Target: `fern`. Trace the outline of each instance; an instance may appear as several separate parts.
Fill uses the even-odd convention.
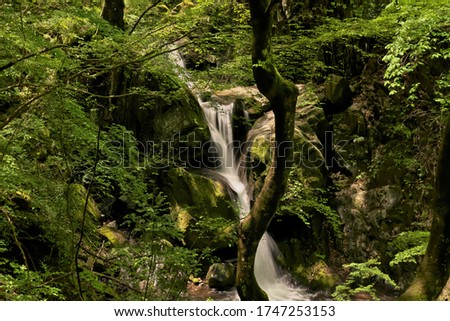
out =
[[[379,300],[374,286],[381,283],[395,288],[398,285],[391,279],[389,275],[383,272],[379,268],[380,262],[375,259],[371,259],[363,263],[350,263],[343,266],[351,271],[350,272],[346,280],[343,284],[337,286],[334,293],[332,295],[335,300],[351,300],[353,296],[359,293],[366,293],[370,295],[373,300]]]
[[[394,240],[389,243],[389,249],[388,256],[393,257],[389,264],[393,266],[403,263],[417,263],[418,257],[423,256],[426,250],[430,233],[427,231],[407,231],[399,234]]]

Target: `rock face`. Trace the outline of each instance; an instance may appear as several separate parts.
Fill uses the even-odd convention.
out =
[[[133,72],[124,86],[124,93],[128,88],[141,86],[149,90],[149,94],[135,95],[122,98],[117,102],[119,107],[114,112],[113,116],[118,123],[133,131],[139,142],[146,148],[158,147],[162,145],[169,149],[170,155],[174,157],[174,162],[184,162],[188,161],[190,165],[200,167],[201,163],[202,148],[206,148],[205,142],[209,141],[209,131],[201,108],[196,98],[182,82],[174,76],[139,72]]]
[[[207,275],[207,279],[209,287],[212,288],[221,289],[221,290],[230,288],[234,286],[236,277],[236,269],[234,265],[230,263],[216,263],[211,265],[208,271]]]
[[[324,107],[325,112],[329,115],[338,113],[343,111],[351,105],[352,99],[352,95],[349,83],[345,78],[337,75],[331,74],[325,83],[325,98],[326,96]]]
[[[372,257],[382,257],[387,251],[388,242],[392,240],[394,236],[399,234],[402,230],[405,219],[401,214],[399,206],[401,204],[402,192],[398,186],[390,185],[369,189],[365,186],[364,181],[357,180],[348,188],[337,193],[338,206],[337,209],[344,223],[344,233],[345,247],[350,257],[357,261],[363,262]]]
[[[383,68],[375,62],[374,66],[366,69],[357,85],[358,89],[351,106],[343,111],[329,115],[334,144],[333,145],[343,163],[342,167],[335,170],[330,176],[330,182],[335,188],[333,203],[341,218],[343,225],[343,243],[341,247],[347,262],[363,262],[374,258],[381,262],[382,270],[395,276],[395,281],[402,286],[408,284],[415,270],[414,264],[401,263],[392,267],[388,264],[399,250],[390,245],[402,232],[427,231],[429,224],[431,199],[433,189],[431,164],[435,164],[436,158],[431,149],[435,141],[428,139],[430,129],[424,132],[415,114],[403,116],[404,110],[393,97],[389,96],[380,79],[383,79]],[[349,172],[344,172],[341,168],[346,168]],[[411,137],[413,132],[418,136]]]
[[[204,248],[209,247],[215,249],[225,248],[235,243],[235,224],[238,219],[238,213],[227,189],[220,182],[199,174],[193,173],[181,168],[173,168],[168,171],[165,184],[167,192],[171,201],[173,214],[176,218],[178,226],[185,234],[185,241],[188,246],[198,248]]]

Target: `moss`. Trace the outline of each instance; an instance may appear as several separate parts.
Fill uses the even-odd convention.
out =
[[[83,185],[79,184],[71,184],[69,187],[69,194],[71,202],[72,210],[74,210],[75,215],[80,219],[82,218],[85,205],[87,192]],[[89,196],[86,211],[94,220],[100,220],[101,216],[101,213],[96,204],[94,200]]]
[[[307,283],[309,287],[313,290],[331,290],[335,288],[339,280],[336,274],[333,273],[326,263],[322,261],[319,261],[311,266],[306,267],[302,265],[297,267],[295,271],[295,275],[302,281]]]
[[[220,217],[228,219],[238,219],[238,213],[232,205],[231,199],[225,187],[219,182],[198,174],[192,173],[182,168],[176,168],[168,171],[168,193],[171,198],[172,203],[179,205],[185,208],[190,212],[195,212],[194,217],[206,216],[211,217]]]
[[[265,164],[268,164],[270,160],[270,149],[271,143],[267,139],[267,137],[263,136],[259,136],[255,138],[255,139],[252,143],[251,150],[251,154],[252,158],[256,161],[259,161]]]
[[[121,232],[115,228],[105,225],[99,229],[99,233],[110,241],[112,245],[116,246],[120,246],[124,245],[127,241],[127,239],[125,235]]]
[[[186,244],[200,248],[208,247],[219,248],[225,248],[231,243],[235,243],[235,231],[234,224],[238,219],[238,213],[236,209],[233,205],[229,194],[222,184],[207,177],[189,172],[182,168],[175,168],[168,171],[167,180],[167,191],[171,200],[172,206],[172,213],[176,218],[178,228],[185,233],[185,240]]]

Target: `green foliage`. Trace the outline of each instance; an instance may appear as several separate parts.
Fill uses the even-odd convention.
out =
[[[392,287],[396,287],[396,283],[386,274],[379,269],[380,262],[375,259],[371,259],[363,263],[352,263],[344,265],[345,268],[350,270],[349,274],[345,282],[337,286],[332,296],[336,300],[344,301],[345,300],[352,300],[354,296],[360,293],[365,293],[370,295],[373,300],[378,300],[377,292],[375,286],[377,284],[384,284]]]
[[[425,254],[428,241],[430,235],[429,231],[409,231],[400,233],[394,240],[389,243],[389,249],[390,249],[388,254],[392,259],[388,265],[393,266],[403,263],[417,263],[417,259]]]
[[[3,257],[0,257],[0,299],[3,300],[13,301],[38,300],[60,300],[64,299],[60,288],[52,285],[52,281],[58,278],[59,273],[51,272],[45,270],[41,273],[33,271],[29,271],[26,266],[18,264]],[[8,252],[5,241],[0,239],[0,254]]]
[[[422,104],[421,100],[434,94],[434,99],[446,108],[448,104],[448,82],[450,53],[448,49],[449,45],[449,23],[447,17],[450,13],[450,7],[447,2],[438,1],[426,2],[418,1],[415,5],[402,7],[404,19],[397,31],[393,42],[386,46],[388,53],[384,56],[383,60],[388,66],[385,72],[385,84],[389,89],[391,95],[400,94],[406,95],[409,106],[413,107]],[[433,67],[433,65],[439,66],[440,71],[436,74],[437,92],[431,94],[427,88],[430,81],[424,73],[434,73],[432,69],[427,69],[426,65]]]
[[[197,87],[203,88],[221,89],[241,85],[252,85],[254,81],[251,71],[251,35],[249,23],[250,15],[247,3],[243,3],[234,1],[230,3],[221,1],[205,0],[181,12],[177,19],[188,22],[196,21],[195,28],[190,36],[192,43],[182,52],[187,59],[190,74],[194,77]]]
[[[296,170],[290,175],[287,189],[280,202],[277,212],[278,215],[296,215],[306,226],[310,226],[313,215],[322,215],[332,231],[337,238],[342,237],[342,231],[341,227],[342,223],[338,213],[329,206],[327,198],[327,191],[321,188],[313,188],[309,186],[307,180],[305,180],[299,172],[299,170]]]
[[[99,9],[65,4],[29,3],[26,10],[21,6],[3,5],[0,26],[0,43],[5,49],[0,57],[0,67],[4,68],[0,75],[0,123],[5,125],[0,134],[0,300],[40,300],[81,299],[101,300],[108,299],[180,299],[189,275],[197,272],[201,254],[179,246],[182,236],[169,213],[169,205],[158,184],[158,171],[147,166],[161,160],[161,155],[153,154],[143,155],[133,134],[121,126],[110,123],[116,100],[106,97],[114,81],[110,80],[126,65],[167,74],[167,58],[156,60],[188,27],[179,28],[174,25],[170,14],[159,17],[148,15],[131,36],[113,28],[99,16]],[[120,247],[101,237],[98,230],[102,223],[117,223],[123,240],[131,240]],[[136,93],[160,98],[162,94],[153,92],[146,88],[132,88],[126,94]],[[109,207],[113,201],[127,204],[123,214],[115,212]],[[168,81],[161,84],[161,91],[175,86]],[[13,111],[20,111],[7,123],[3,123]],[[85,204],[87,215],[83,221]],[[74,260],[79,249],[76,265]],[[97,152],[97,138],[100,148]],[[77,280],[77,266],[80,285]]]

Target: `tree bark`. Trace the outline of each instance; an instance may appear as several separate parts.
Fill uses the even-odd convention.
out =
[[[238,229],[238,260],[236,286],[241,300],[267,300],[267,295],[259,286],[254,275],[254,263],[257,247],[261,238],[265,232],[276,211],[279,201],[285,190],[289,173],[289,161],[292,161],[295,110],[298,93],[297,87],[281,77],[274,64],[271,49],[271,43],[272,27],[274,19],[274,7],[280,1],[274,0],[249,0],[253,33],[252,56],[254,78],[260,92],[267,97],[275,116],[275,148],[273,149],[272,162],[263,187],[254,204],[249,214],[241,220]]]
[[[125,6],[124,4],[124,0],[103,0],[103,3],[101,16],[112,25],[117,27],[123,30],[125,29],[124,16],[124,10]]]
[[[440,151],[436,178],[435,183],[435,192],[433,208],[433,219],[429,241],[426,253],[420,265],[416,276],[409,288],[400,296],[399,300],[433,300],[437,298],[449,279],[450,269],[450,165],[450,115],[449,115]]]

